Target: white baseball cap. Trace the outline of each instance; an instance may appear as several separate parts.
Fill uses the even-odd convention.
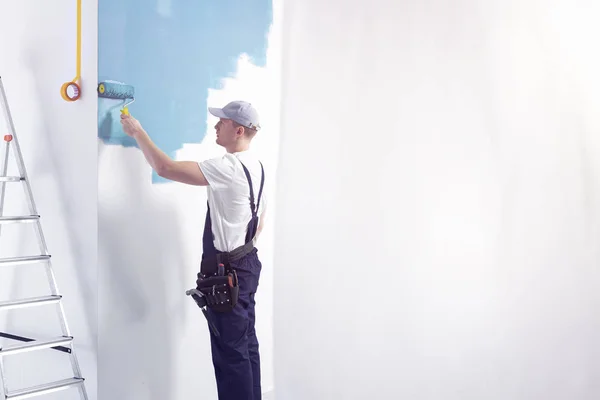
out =
[[[211,114],[219,118],[230,119],[248,128],[259,130],[260,129],[259,116],[257,111],[250,103],[243,101],[232,101],[222,108],[209,107],[208,109]]]

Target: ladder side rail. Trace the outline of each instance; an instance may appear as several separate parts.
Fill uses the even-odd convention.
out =
[[[24,187],[30,215],[38,215],[37,209],[22,156],[19,140],[16,133],[3,83],[0,76],[0,101],[5,118],[8,123],[9,133],[12,137],[12,146],[14,146],[14,155],[17,165]],[[36,229],[37,234],[40,246],[41,255],[48,255],[46,243],[44,236],[40,229]]]
[[[0,176],[6,176],[8,171],[9,149],[10,151],[9,141],[5,141],[4,157],[2,165],[0,172]],[[3,181],[0,184],[0,217],[4,216],[4,207],[5,191],[5,187],[7,182]],[[0,236],[1,234],[2,225],[0,223]]]

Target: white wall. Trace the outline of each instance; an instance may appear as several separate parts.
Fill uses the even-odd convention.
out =
[[[76,2],[69,0],[46,2],[0,0],[0,75],[4,83],[21,147],[48,245],[60,291],[64,296],[65,308],[90,400],[96,399],[97,313],[97,148],[96,139],[97,1],[85,1],[82,10],[82,51],[83,97],[75,103],[67,103],[61,98],[59,90],[63,83],[75,78],[76,32]],[[14,388],[72,376],[67,354],[48,350],[6,358],[9,383]],[[56,314],[53,306],[1,312],[0,330],[27,336],[61,336]],[[46,278],[42,265],[3,268],[0,272],[0,299],[49,294]],[[4,227],[0,239],[0,256],[34,254],[37,249],[32,227],[12,225]],[[22,188],[13,184],[7,187],[7,213],[14,214],[26,212]],[[78,399],[78,391],[72,390],[45,397],[49,399]],[[0,130],[2,137],[8,128],[2,119]],[[40,367],[39,372],[34,372],[32,366]]]
[[[202,250],[202,236],[206,207],[206,189],[175,183],[152,184],[150,168],[139,149],[104,144],[99,141],[98,167],[99,171],[98,195],[99,243],[99,345],[98,378],[100,382],[99,398],[128,399],[187,399],[191,396],[208,400],[217,398],[208,327],[201,311],[184,291],[195,286]],[[208,105],[222,106],[234,99],[245,99],[252,102],[261,113],[262,129],[251,145],[264,163],[267,182],[265,190],[269,197],[269,217],[258,246],[263,267],[257,301],[257,331],[261,353],[263,391],[268,392],[273,389],[272,334],[273,225],[276,202],[274,195],[276,177],[279,124],[279,8],[276,3],[273,27],[270,35],[266,68],[258,68],[241,54],[235,76],[224,80],[222,87],[209,91]],[[223,155],[225,150],[215,144],[214,124],[218,121],[205,110],[197,111],[206,114],[210,129],[202,143],[188,144],[177,153],[176,160],[198,160]],[[130,110],[135,117],[134,106]]]
[[[341,0],[304,2],[286,2],[284,14],[282,125],[276,229],[274,317],[276,398],[280,400],[310,399],[531,400],[590,400],[600,398],[599,292],[600,266],[600,61],[597,51],[599,3],[568,0],[549,2],[521,1],[488,2],[475,0],[411,2]]]

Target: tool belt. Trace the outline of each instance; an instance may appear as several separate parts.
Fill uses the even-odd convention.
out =
[[[198,273],[196,282],[197,286],[196,288],[203,296],[206,302],[206,306],[217,312],[229,312],[236,306],[239,295],[239,285],[236,271],[231,268],[230,264],[225,264],[212,257],[202,261],[203,270],[212,270],[216,268],[217,272],[212,274]]]
[[[230,263],[240,259],[251,252],[254,248],[253,242],[250,242],[237,248],[230,252],[220,252],[214,255],[208,256],[204,255],[201,264],[200,272],[197,274],[196,289],[187,292],[187,294],[192,296],[200,308],[207,307],[218,312],[231,312],[237,303],[239,296],[239,285],[237,273]]]

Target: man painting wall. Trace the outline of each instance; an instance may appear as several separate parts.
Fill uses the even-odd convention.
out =
[[[213,260],[226,260],[223,265],[227,271],[235,271],[239,287],[235,305],[230,311],[224,312],[209,307],[207,317],[218,333],[211,331],[211,347],[219,400],[261,400],[261,390],[259,345],[255,330],[255,299],[262,267],[255,244],[264,224],[266,204],[263,194],[264,182],[264,170],[262,164],[249,148],[260,127],[258,112],[249,102],[234,101],[221,108],[209,108],[210,113],[220,119],[216,125],[216,143],[227,151],[223,156],[202,161],[175,161],[156,146],[138,120],[127,114],[121,115],[121,122],[124,132],[135,140],[154,171],[163,178],[191,185],[207,186],[208,204],[203,240],[202,269],[218,267],[217,263],[211,264]],[[199,280],[211,273],[201,269]]]

